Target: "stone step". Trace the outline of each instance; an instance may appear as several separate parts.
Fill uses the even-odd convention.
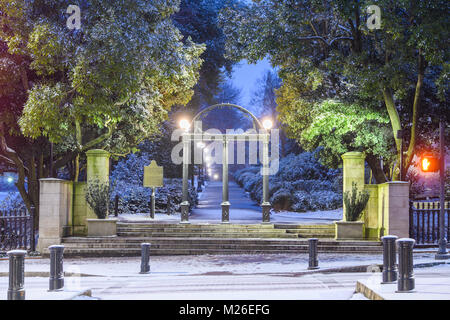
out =
[[[256,244],[213,244],[205,243],[203,244],[196,244],[195,249],[199,249],[220,250],[227,249],[251,251],[258,250],[266,250],[284,252],[297,251],[308,252],[308,245],[294,245],[272,244],[268,245]],[[135,249],[140,250],[140,244],[107,244],[91,243],[93,244],[65,245],[65,249],[99,249],[103,248],[110,249]],[[380,252],[380,248],[372,246],[326,246],[318,245],[318,251],[324,251],[332,249],[335,252],[351,251],[352,252],[364,249],[363,251]],[[183,243],[173,244],[164,244],[152,242],[151,248],[156,249],[180,249],[187,250],[192,249],[192,245]]]
[[[248,238],[222,239],[224,238],[167,238],[169,237],[154,238],[144,237],[146,238],[137,237],[133,238],[129,237],[118,237],[108,238],[96,237],[98,238],[90,237],[89,238],[83,237],[68,237],[62,239],[64,244],[102,243],[110,244],[119,243],[141,245],[139,244],[144,242],[157,243],[166,243],[168,244],[173,243],[196,244],[208,243],[219,244],[229,243],[242,244],[267,244],[302,245],[308,245],[308,241],[299,239],[270,239]],[[339,241],[332,239],[324,239],[319,241],[319,245],[324,246],[372,246],[381,248],[381,242],[377,241],[354,241],[356,240]]]
[[[333,224],[325,224],[313,225],[309,225],[301,224],[303,225],[289,224],[274,224],[274,228],[277,229],[328,229],[326,230],[330,229],[335,230],[335,225]]]
[[[159,249],[153,248],[149,250],[151,255],[189,255],[212,254],[267,254],[290,253],[307,253],[307,249],[288,250],[272,249],[256,249],[207,249],[189,248],[185,249],[173,248],[163,248]],[[140,256],[141,252],[139,247],[138,249],[132,248],[121,248],[117,249],[113,248],[68,248],[63,252],[66,257],[80,256],[84,257],[115,256]],[[318,248],[319,253],[357,253],[366,254],[381,253],[381,251],[374,251],[372,247],[352,247],[336,249],[335,247]]]
[[[123,237],[130,237],[128,236],[137,237],[180,237],[180,236],[189,238],[190,237],[220,238],[245,238],[243,237],[252,238],[298,238],[298,234],[278,233],[262,233],[264,232],[256,233],[224,233],[212,232],[182,233],[156,232],[146,231],[130,231],[124,232],[118,231],[116,235]]]
[[[118,222],[117,224],[118,228],[125,227],[131,227],[158,228],[162,228],[160,227],[167,228],[183,229],[196,228],[202,228],[209,229],[207,228],[220,229],[275,229],[274,224],[247,224],[247,225],[227,223],[227,224],[218,223],[216,224],[201,224],[197,223],[193,224],[168,223],[140,222]]]
[[[193,233],[197,232],[200,233],[210,233],[214,232],[221,233],[264,233],[285,234],[287,230],[283,229],[223,229],[189,228],[156,228],[134,227],[119,227],[117,232],[157,232],[162,233],[160,232],[171,233]],[[291,231],[298,231],[296,228]]]

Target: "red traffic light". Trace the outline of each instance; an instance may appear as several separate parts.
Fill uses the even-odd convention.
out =
[[[430,155],[424,155],[421,159],[420,164],[421,170],[424,172],[435,172],[439,171],[439,158],[434,157]]]

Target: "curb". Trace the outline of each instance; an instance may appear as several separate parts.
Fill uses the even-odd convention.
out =
[[[356,292],[359,293],[363,294],[364,296],[370,300],[385,300],[383,297],[368,287],[363,283],[359,281],[357,281],[356,286]]]

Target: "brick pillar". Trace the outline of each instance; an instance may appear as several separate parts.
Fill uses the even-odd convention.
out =
[[[394,235],[400,238],[409,238],[409,182],[399,181],[393,181],[385,183],[379,185],[379,190],[378,197],[380,205],[379,208],[379,225],[385,230],[384,234]]]
[[[342,155],[343,163],[343,192],[351,191],[353,182],[357,183],[358,189],[360,191],[364,189],[364,176],[365,172],[364,168],[365,162],[365,155],[361,152],[348,152]],[[346,219],[345,210],[345,206],[343,205],[344,211],[343,218],[344,222]]]
[[[99,149],[93,149],[86,152],[87,160],[87,182],[97,179],[105,182],[109,182],[109,161],[110,155],[107,151]]]
[[[72,235],[72,198],[73,188],[72,181],[68,181],[54,178],[46,178],[44,179],[40,179],[40,192],[39,211],[40,215],[39,220],[39,237],[37,245],[37,250],[44,254],[48,254],[48,246],[60,244],[62,237]]]

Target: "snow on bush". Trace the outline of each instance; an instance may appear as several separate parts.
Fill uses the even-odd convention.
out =
[[[272,205],[275,210],[291,210],[299,212],[305,211],[324,210],[330,210],[342,207],[342,174],[340,169],[329,169],[318,162],[317,152],[306,152],[299,154],[290,154],[280,160],[280,166],[279,170],[276,174],[269,177],[269,199]],[[248,192],[253,200],[259,203],[262,201],[262,177],[260,173],[260,166],[252,166],[241,169],[235,172],[234,177],[235,181]]]
[[[119,195],[119,213],[135,213],[150,212],[150,206],[151,188],[143,187],[143,182],[144,166],[148,166],[152,157],[147,153],[144,152],[136,154],[130,154],[127,158],[123,159],[115,166],[110,178],[111,182],[115,187],[111,195],[111,204],[110,208],[114,208],[114,199],[116,194]],[[165,178],[163,187],[156,189],[155,196],[155,211],[158,213],[167,213],[168,199],[170,197],[170,213],[180,212],[180,204],[182,201],[182,180],[178,178]],[[198,199],[197,192],[192,187],[189,180],[189,201],[191,208],[198,203]]]
[[[21,210],[26,208],[25,204],[22,199],[22,198],[18,192],[9,192],[5,198],[1,201],[0,202],[0,210],[3,211],[17,210]]]

